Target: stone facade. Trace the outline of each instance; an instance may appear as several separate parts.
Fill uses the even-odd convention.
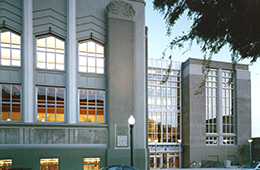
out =
[[[238,64],[234,71],[231,63],[216,61],[211,61],[210,65],[210,69],[216,70],[216,75],[217,79],[215,81],[217,82],[216,89],[216,100],[217,128],[215,133],[206,133],[206,116],[205,112],[206,108],[206,93],[204,92],[200,94],[195,94],[195,92],[198,88],[200,84],[204,79],[204,76],[201,71],[203,60],[190,58],[182,64],[182,71],[183,75],[182,80],[182,113],[183,121],[182,125],[183,133],[183,167],[187,166],[194,161],[199,168],[199,163],[205,163],[205,160],[223,161],[225,156],[224,152],[225,148],[224,139],[231,139],[234,141],[228,141],[226,148],[226,154],[227,160],[230,160],[232,164],[239,164],[239,157],[236,153],[237,146],[244,144],[247,140],[251,138],[251,80],[248,65]],[[223,130],[224,113],[223,107],[225,107],[223,104],[224,101],[222,92],[224,85],[222,85],[223,79],[222,75],[224,71],[233,72],[233,91],[232,95],[233,103],[232,116],[233,114],[232,127],[234,129],[233,133],[224,133]],[[210,143],[211,142],[206,143],[206,137],[210,138],[214,137],[216,144]]]
[[[86,128],[78,129],[74,128],[64,129],[58,129],[52,128],[54,129],[44,128],[2,128],[1,130],[0,128],[0,133],[1,139],[0,144],[106,144],[107,142],[107,130],[105,129],[99,129],[95,128],[85,129]]]
[[[0,159],[13,159],[12,167],[40,169],[40,158],[59,158],[59,169],[65,170],[84,169],[83,158],[100,158],[99,168],[114,164],[123,164],[130,165],[130,155],[128,119],[132,114],[137,120],[133,130],[134,167],[145,170],[149,168],[148,152],[146,134],[147,115],[146,110],[146,90],[145,78],[146,74],[145,39],[145,0],[103,0],[99,1],[93,0],[47,0],[43,1],[33,0],[0,0],[0,32],[8,31],[20,37],[20,53],[19,66],[5,65],[0,62],[0,87],[8,85],[8,87],[19,86],[20,90],[20,102],[18,103],[20,111],[16,119],[9,115],[15,115],[15,111],[9,108],[9,113],[0,112]],[[62,61],[62,70],[37,67],[40,56],[37,43],[40,38],[49,36],[64,43],[64,58],[60,61],[56,58],[52,61],[47,61],[47,52],[44,61],[46,66],[51,62],[57,63]],[[95,104],[94,118],[86,122],[81,121],[80,90],[103,92],[105,97],[101,107]],[[80,60],[80,44],[89,41],[94,42],[96,46],[102,47],[103,62],[98,63],[97,51],[95,53],[94,70],[103,69],[103,73],[79,71],[80,66],[90,62],[91,58],[85,54],[86,63]],[[45,102],[46,118],[40,120],[39,109],[39,87],[60,89],[64,89],[64,97],[62,105]],[[116,144],[117,136],[114,128],[119,124],[127,128],[126,136],[127,142],[127,147],[117,149]],[[50,108],[56,108],[54,121],[50,122],[48,118],[53,112],[49,111]],[[57,110],[61,105],[63,114],[60,118]],[[90,109],[91,106],[84,105],[85,109]],[[1,97],[0,104],[5,105]],[[10,117],[2,119],[2,115]],[[63,120],[56,121],[58,117]],[[5,56],[0,55],[0,60]],[[59,100],[56,95],[56,99],[49,100]],[[100,112],[102,112],[100,122]],[[54,56],[58,54],[53,52]],[[9,101],[10,105],[14,103]]]

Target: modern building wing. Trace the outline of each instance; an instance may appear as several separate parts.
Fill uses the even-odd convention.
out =
[[[140,169],[149,169],[149,164],[146,133],[147,126],[146,119],[146,88],[145,79],[146,75],[145,42],[145,20],[144,16],[145,2],[141,0],[136,1],[104,0],[99,1],[93,0],[47,0],[43,1],[31,0],[18,1],[14,0],[0,0],[0,7],[0,132],[0,169],[9,167],[43,169],[60,169],[64,170],[79,169],[99,169],[108,165],[121,164],[130,165],[130,139],[129,128],[127,120],[132,114],[136,119],[133,131],[133,165]]]
[[[231,63],[216,61],[211,61],[208,69],[203,71],[208,73],[206,77],[202,70],[203,60],[191,58],[182,63],[158,59],[149,59],[148,66],[148,138],[150,153],[150,169],[170,169],[180,167],[198,167],[213,166],[213,164],[219,164],[214,166],[221,166],[220,162],[226,160],[230,160],[232,164],[239,164],[239,156],[236,152],[237,146],[244,144],[247,140],[251,138],[251,80],[248,65],[238,64],[234,70]],[[203,90],[198,90],[204,81]],[[171,72],[167,73],[170,63],[171,65]],[[165,83],[162,82],[167,79]]]

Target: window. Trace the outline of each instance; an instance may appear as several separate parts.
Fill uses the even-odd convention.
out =
[[[64,105],[65,101],[64,100],[65,96],[65,92],[64,88],[44,87],[37,87],[37,121],[46,122],[44,121],[53,122],[64,122]]]
[[[84,158],[84,170],[100,170],[100,158]]]
[[[233,75],[231,71],[223,71],[222,74],[222,110],[223,128],[223,133],[234,133],[234,125],[233,106]]]
[[[1,99],[0,97],[1,119],[3,121],[20,121],[21,119],[21,86],[17,85],[6,85],[0,84],[0,89],[1,89],[0,93]]]
[[[235,143],[235,137],[223,137],[223,144],[225,144],[224,140],[225,141],[226,139],[226,144],[229,145],[234,145]]]
[[[89,90],[79,89],[79,121],[82,122],[104,123],[104,109],[105,93],[104,91],[96,90]]]
[[[89,40],[90,41],[85,41],[78,44],[79,48],[79,72],[96,73],[100,74],[104,74],[104,47],[101,45],[93,41]]]
[[[170,112],[148,112],[148,139],[149,143],[155,143],[153,142],[157,139],[159,143],[177,143],[177,140],[180,139],[180,113]]]
[[[218,143],[218,137],[206,137],[206,145],[217,145]]]
[[[205,90],[206,94],[206,133],[217,133],[217,114],[216,110],[217,106],[217,100],[216,102],[217,96],[216,92],[217,90],[217,70],[213,70],[213,69],[209,71],[208,76],[206,80],[206,86]]]
[[[57,158],[47,158],[45,159],[40,159],[40,170],[58,170],[59,168],[59,159]]]
[[[21,48],[20,44],[21,44],[20,36],[15,34],[8,31],[2,31],[0,29],[0,65],[7,66],[20,66],[21,64],[20,60],[21,52]]]
[[[37,38],[37,68],[44,69],[60,70],[64,70],[64,41],[58,39],[52,36],[44,36],[46,37]]]
[[[12,165],[12,159],[0,159],[0,170],[4,170],[11,169]]]

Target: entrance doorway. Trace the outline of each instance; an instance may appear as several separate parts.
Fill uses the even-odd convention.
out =
[[[157,157],[155,154],[150,154],[150,169],[161,169],[168,170],[172,169],[179,168],[179,157],[178,153],[157,153]]]

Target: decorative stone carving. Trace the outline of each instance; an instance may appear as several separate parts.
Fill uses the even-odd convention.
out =
[[[135,16],[135,12],[134,7],[130,4],[126,2],[119,0],[115,0],[117,1],[111,1],[106,7],[108,13],[116,14],[116,15],[120,14],[120,11],[124,16],[131,17]]]
[[[81,129],[83,128],[67,129],[59,128],[55,129],[33,128],[4,128],[0,129],[0,144],[106,144],[107,142],[107,129],[97,128],[87,128]],[[73,134],[69,135],[69,130],[71,134],[72,133]]]

